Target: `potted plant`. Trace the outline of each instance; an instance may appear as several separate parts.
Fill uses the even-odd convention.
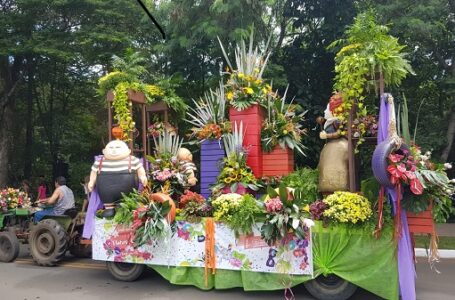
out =
[[[301,138],[305,131],[300,123],[303,119],[306,112],[302,112],[300,106],[291,103],[286,105],[285,99],[287,90],[284,96],[278,101],[269,97],[267,100],[267,116],[263,124],[263,128],[261,132],[261,138],[262,150],[264,151],[262,159],[263,175],[286,175],[290,173],[294,170],[294,149],[303,155],[305,147],[301,144]]]
[[[232,133],[226,135],[223,141],[227,156],[225,157],[221,166],[221,171],[217,179],[216,184],[212,187],[212,191],[214,194],[223,193],[236,193],[243,194],[249,191],[258,191],[258,183],[251,169],[247,164],[247,150],[243,146],[243,139],[244,135],[242,122],[239,127],[234,123],[234,129]]]
[[[225,153],[222,141],[222,137],[231,131],[231,125],[226,116],[226,100],[224,90],[224,86],[221,81],[219,88],[214,91],[210,90],[205,96],[198,101],[193,100],[194,108],[190,108],[190,112],[187,112],[188,117],[187,122],[193,125],[191,136],[196,138],[201,144],[201,193],[204,197],[208,197],[210,193],[209,187],[215,182],[216,178],[219,174],[218,163],[225,157]]]

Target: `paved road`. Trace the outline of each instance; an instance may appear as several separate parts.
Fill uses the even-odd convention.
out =
[[[170,284],[153,271],[147,271],[139,281],[130,283],[118,282],[111,278],[103,263],[93,261],[86,259],[82,260],[69,258],[58,267],[51,268],[37,267],[28,256],[21,256],[15,263],[5,264],[0,264],[0,299],[23,300],[69,300],[76,299],[93,300],[97,299],[116,300],[157,299],[155,300],[192,299],[200,300],[223,299],[229,300],[236,299],[255,299],[259,300],[284,299],[281,291],[272,292],[245,292],[240,289],[221,291],[202,291],[190,286],[175,286]],[[442,300],[455,299],[455,287],[453,279],[455,275],[455,260],[445,260],[439,264],[438,268],[442,275],[429,270],[428,264],[423,261],[419,263],[417,268],[418,276],[417,286],[418,300]],[[380,298],[360,289],[352,299],[357,300],[371,300]],[[303,287],[298,287],[293,289],[297,299],[313,299]]]

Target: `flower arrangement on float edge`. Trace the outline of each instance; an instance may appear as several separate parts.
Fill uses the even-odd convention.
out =
[[[134,230],[134,239],[135,247],[139,247],[154,239],[166,236],[170,236],[171,232],[171,228],[167,218],[166,217],[171,210],[171,205],[169,201],[159,202],[151,201],[145,196],[135,191],[131,193],[123,196],[115,215],[114,220],[117,223],[129,226]]]
[[[220,173],[214,186],[212,186],[212,191],[214,194],[218,194],[229,187],[231,193],[236,193],[239,188],[257,191],[259,187],[257,180],[251,170],[246,163],[247,151],[243,146],[243,139],[244,135],[243,128],[243,123],[241,123],[238,129],[237,124],[235,122],[233,133],[227,134],[223,140],[227,157],[224,158]]]
[[[369,200],[361,195],[354,193],[348,192],[338,191],[326,197],[322,202],[327,205],[324,207],[320,206],[323,211],[323,216],[336,222],[357,224],[357,223],[366,221],[372,216],[373,212]]]
[[[287,88],[284,96],[279,100],[274,99],[276,98],[267,97],[267,117],[264,121],[261,133],[261,141],[262,147],[265,152],[271,152],[276,145],[280,145],[284,149],[287,147],[291,149],[295,149],[304,156],[303,150],[305,149],[301,142],[302,135],[306,132],[300,123],[304,118],[306,111],[302,111],[300,106],[292,103],[286,104],[285,100],[287,92]]]
[[[226,89],[221,81],[220,86],[214,91],[210,90],[205,96],[198,101],[193,100],[195,108],[190,108],[190,111],[186,114],[190,117],[186,121],[193,125],[191,129],[192,132],[191,137],[195,137],[200,141],[208,139],[221,139],[223,135],[231,132],[231,125],[226,116],[226,99],[224,91]]]
[[[304,215],[298,206],[294,201],[294,190],[289,188],[282,184],[281,184],[277,191],[270,187],[267,188],[267,194],[264,199],[263,206],[266,212],[266,219],[261,228],[261,238],[270,245],[284,238],[290,233],[294,233],[298,238],[305,239],[305,231],[314,225],[313,221],[304,217]]]
[[[257,216],[263,213],[263,211],[259,205],[257,200],[251,195],[249,194],[240,195],[235,193],[230,193],[228,194],[223,194],[212,201],[213,211],[213,216],[215,220],[224,222],[233,230],[236,236],[243,234],[247,235],[252,233],[252,228],[256,221]]]
[[[402,203],[404,208],[408,211],[415,213],[419,213],[425,211],[431,202],[433,205],[433,217],[438,222],[445,222],[453,211],[451,196],[455,193],[454,182],[448,178],[446,170],[452,168],[452,165],[448,163],[444,164],[438,164],[431,161],[431,152],[428,151],[423,154],[418,146],[412,145],[407,156],[412,158],[413,164],[411,170],[407,171],[404,176],[414,178],[419,182],[420,186],[418,185],[420,193],[415,193],[415,184],[405,185],[404,196]],[[403,178],[403,165],[400,170],[396,170]],[[414,174],[409,174],[410,171]]]
[[[23,208],[29,208],[31,205],[30,197],[28,197],[27,193],[24,192],[19,189],[9,188],[5,188],[0,191],[0,210],[7,211],[8,209]]]

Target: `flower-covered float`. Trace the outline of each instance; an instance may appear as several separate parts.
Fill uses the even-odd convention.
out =
[[[334,172],[325,171],[321,180],[317,170],[302,167],[294,171],[294,155],[305,152],[302,123],[303,111],[272,91],[271,84],[262,77],[269,54],[242,45],[236,49],[236,66],[231,64],[223,48],[228,64],[226,84],[221,83],[218,90],[208,92],[188,113],[187,120],[192,126],[190,136],[201,146],[200,167],[190,169],[201,172],[201,189],[188,184],[188,173],[182,169],[177,153],[183,142],[178,133],[154,128],[154,152],[146,156],[149,182],[147,186],[124,195],[113,218],[96,217],[93,235],[93,259],[109,262],[109,270],[117,279],[134,280],[140,273],[136,266],[148,265],[172,283],[198,286],[202,289],[242,287],[246,290],[264,290],[285,289],[287,299],[295,298],[290,288],[302,282],[317,299],[348,299],[358,286],[386,299],[415,299],[413,250],[407,221],[429,210],[438,218],[446,218],[448,195],[453,192],[453,184],[447,177],[443,167],[430,161],[430,156],[408,141],[404,142],[394,127],[393,102],[381,86],[380,119],[367,113],[363,100],[363,86],[369,85],[369,57],[375,57],[382,84],[397,84],[406,74],[393,72],[371,49],[380,49],[381,43],[372,48],[368,41],[357,39],[354,25],[347,33],[352,36],[347,40],[356,45],[343,47],[337,56],[335,95],[329,104],[321,138],[330,140],[326,144],[334,144],[332,139],[339,139],[333,153],[320,161],[319,170],[329,170],[334,166],[349,176],[342,183]],[[378,143],[372,158],[374,177],[362,181],[358,189],[353,188],[351,158],[368,137]],[[399,52],[397,65],[408,67],[397,43],[381,30],[378,34],[393,47],[392,56]],[[363,74],[349,77],[349,67],[359,63]],[[359,80],[360,86],[351,87],[352,80]],[[355,22],[365,22],[365,16],[359,16]],[[330,189],[320,189],[322,181]],[[121,276],[124,271],[132,276]]]

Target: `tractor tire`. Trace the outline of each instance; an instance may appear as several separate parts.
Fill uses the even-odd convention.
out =
[[[29,238],[30,250],[32,257],[37,264],[43,266],[55,266],[62,260],[65,255],[67,248],[67,241],[66,232],[62,226],[56,221],[52,219],[46,219],[32,227]]]
[[[129,282],[134,281],[140,277],[144,271],[145,269],[145,265],[141,264],[126,263],[116,262],[107,262],[107,268],[112,276],[116,279],[120,281],[124,281]]]
[[[0,232],[0,262],[11,262],[15,260],[19,254],[20,246],[19,242],[15,234],[11,232],[6,231],[4,232]]]
[[[326,276],[321,275],[314,279],[306,282],[304,284],[305,287],[312,296],[319,300],[344,300],[348,299],[356,292],[357,286],[335,275],[330,274]]]

